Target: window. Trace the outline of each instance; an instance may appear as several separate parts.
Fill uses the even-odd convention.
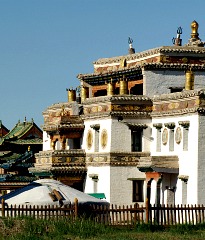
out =
[[[71,138],[67,140],[68,148],[69,149],[80,149],[81,147],[81,139],[79,138]]]
[[[142,150],[142,130],[136,130],[138,131],[133,131],[131,132],[132,142],[131,141],[132,147],[132,152],[141,152]]]
[[[143,192],[145,191],[143,191],[144,185],[144,180],[133,180],[133,197],[132,201],[135,202],[143,202],[144,200],[144,196]]]

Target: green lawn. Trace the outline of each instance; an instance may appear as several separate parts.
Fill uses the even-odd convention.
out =
[[[178,240],[183,240],[187,239],[191,240],[200,239],[205,239],[205,224],[195,226],[191,225],[179,225],[168,228],[157,226],[152,226],[148,224],[138,225],[131,229],[124,227],[113,227],[105,226],[100,224],[96,224],[89,220],[82,219],[72,222],[65,218],[60,220],[38,220],[30,218],[15,219],[5,218],[1,218],[0,221],[0,240],[37,240],[41,239],[48,240],[54,239],[55,240],[85,240],[83,239],[92,240],[156,240],[171,240],[169,239]]]

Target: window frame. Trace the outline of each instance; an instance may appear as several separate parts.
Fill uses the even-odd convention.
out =
[[[144,202],[144,187],[145,181],[141,179],[135,179],[133,180],[132,181],[132,202]]]

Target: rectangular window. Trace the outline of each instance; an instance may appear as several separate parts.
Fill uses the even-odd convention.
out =
[[[133,183],[133,197],[132,201],[135,202],[143,202],[144,200],[144,193],[143,188],[144,190],[144,180],[134,180],[132,181]]]
[[[140,131],[133,131],[131,132],[132,142],[132,152],[141,152],[142,150],[142,130],[138,130]]]
[[[67,141],[67,145],[68,145],[67,149],[81,149],[81,139],[79,138],[71,138],[73,139],[68,139]]]

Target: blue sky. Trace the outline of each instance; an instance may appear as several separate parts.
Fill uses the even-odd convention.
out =
[[[93,73],[93,67],[92,62],[100,58],[126,55],[128,50],[128,37],[133,38],[133,46],[137,52],[157,47],[172,45],[172,38],[176,36],[176,30],[180,25],[183,29],[183,44],[187,43],[191,33],[190,24],[195,19],[199,24],[199,37],[205,42],[205,0],[196,1],[184,0],[173,1],[167,0],[106,0],[102,1],[94,0],[0,0],[0,99],[0,119],[7,128],[11,129],[19,120],[23,121],[25,116],[29,122],[32,118],[40,127],[43,123],[42,112],[53,103],[63,102],[67,101],[67,95],[66,88],[76,87],[80,84],[76,76],[80,73]]]

